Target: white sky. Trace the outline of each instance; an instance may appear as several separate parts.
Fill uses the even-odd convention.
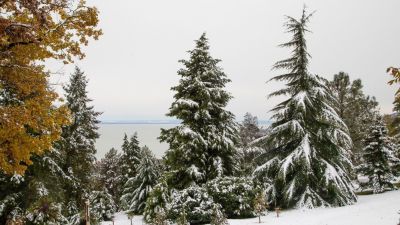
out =
[[[389,87],[386,82],[391,78],[384,72],[388,66],[400,66],[400,0],[377,1],[373,0],[307,0],[303,1],[287,0],[272,1],[264,0],[148,0],[144,1],[130,0],[88,0],[90,5],[96,5],[100,12],[100,26],[105,32],[99,41],[93,42],[86,49],[87,58],[77,63],[86,73],[90,80],[88,90],[96,110],[104,112],[101,120],[127,120],[166,119],[165,114],[173,101],[171,87],[176,85],[179,78],[176,72],[182,66],[176,61],[189,58],[186,52],[194,47],[194,40],[199,38],[202,32],[207,32],[213,57],[222,59],[221,66],[232,81],[227,88],[234,97],[228,107],[240,121],[245,112],[250,112],[265,121],[271,115],[267,112],[282,99],[267,99],[267,94],[283,85],[276,83],[265,83],[277,73],[270,68],[276,61],[288,57],[290,53],[288,49],[281,49],[276,46],[290,39],[284,31],[284,14],[299,18],[304,3],[312,10],[317,11],[310,23],[310,29],[314,32],[308,35],[309,51],[312,55],[310,71],[330,79],[339,71],[350,73],[351,79],[362,78],[366,94],[375,96],[380,103],[382,111],[386,113],[391,111],[395,87]],[[68,76],[73,70],[73,66],[64,66],[51,64],[51,69],[63,71],[65,75],[53,75],[52,81],[62,83],[68,80]]]

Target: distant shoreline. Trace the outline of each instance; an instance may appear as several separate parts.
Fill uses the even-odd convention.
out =
[[[163,125],[178,125],[182,123],[179,121],[165,121],[159,120],[161,121],[154,120],[156,121],[101,121],[100,124],[103,124],[108,125],[106,124],[114,125],[112,124],[119,125],[129,124],[146,125],[158,125],[156,124]],[[269,125],[273,122],[269,121],[259,121],[259,125]],[[241,121],[238,121],[238,123],[241,123]]]

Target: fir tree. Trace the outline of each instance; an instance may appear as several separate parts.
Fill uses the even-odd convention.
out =
[[[141,150],[139,146],[139,142],[138,140],[137,133],[135,133],[128,139],[128,138],[126,134],[124,135],[122,147],[121,165],[122,177],[122,181],[121,181],[123,185],[131,178],[135,177],[137,173],[137,168],[139,164],[141,159],[140,158]]]
[[[98,163],[97,168],[97,172],[103,186],[107,189],[108,193],[112,196],[114,201],[117,206],[119,205],[119,199],[121,195],[122,184],[121,183],[121,174],[120,161],[121,156],[116,149],[112,148],[105,154],[105,157]]]
[[[66,174],[76,180],[77,186],[73,186],[68,182],[64,184],[64,188],[66,197],[66,201],[74,201],[78,208],[82,208],[82,200],[85,194],[89,192],[90,178],[92,173],[95,160],[95,155],[96,151],[95,146],[95,140],[99,137],[98,128],[99,122],[97,118],[101,113],[94,111],[93,106],[88,105],[92,100],[88,98],[86,88],[88,82],[83,72],[77,66],[70,79],[70,83],[64,87],[66,94],[66,104],[71,113],[72,124],[63,127],[61,138],[55,145],[55,148],[58,149],[62,156],[60,164]]]
[[[108,193],[107,189],[103,188],[104,189],[94,191],[90,193],[90,208],[91,220],[98,221],[108,221],[114,218],[113,217],[113,216],[116,211],[116,206],[112,196]]]
[[[142,214],[144,210],[146,201],[149,195],[153,188],[157,183],[158,177],[159,179],[159,174],[157,162],[151,151],[150,151],[146,146],[142,148],[141,155],[141,161],[138,167],[138,171],[137,175],[133,178],[129,179],[124,186],[123,194],[121,198],[122,202],[124,208],[135,213]]]
[[[386,190],[384,188],[394,188],[393,184],[389,181],[396,175],[396,171],[394,171],[394,167],[400,164],[400,160],[395,156],[394,151],[393,144],[388,136],[388,132],[385,126],[381,117],[377,116],[374,121],[371,125],[368,131],[369,134],[364,141],[365,146],[363,150],[362,157],[362,164],[358,166],[358,169],[361,174],[369,178],[367,185],[373,189],[374,193],[380,193]]]
[[[348,134],[348,130],[345,124],[337,114],[332,104],[334,100],[327,88],[323,79],[309,73],[308,68],[310,55],[307,51],[305,35],[308,30],[307,25],[312,14],[307,14],[304,9],[300,21],[288,16],[285,25],[289,33],[293,34],[292,40],[287,43],[281,45],[281,47],[293,47],[292,56],[275,64],[273,69],[287,69],[288,73],[274,77],[272,80],[279,81],[287,81],[286,88],[273,92],[270,96],[290,95],[288,99],[279,104],[272,110],[274,114],[272,118],[274,120],[269,135],[259,140],[260,145],[263,145],[266,150],[262,157],[264,162],[255,171],[256,177],[265,182],[271,181],[271,185],[267,190],[269,200],[277,207],[298,207],[341,206],[354,203],[356,199],[348,174],[351,163],[349,159],[349,150],[351,146],[351,139]]]
[[[154,187],[151,192],[150,192],[145,205],[144,215],[144,219],[146,223],[153,224],[157,216],[157,213],[161,210],[166,211],[164,210],[167,206],[167,205],[171,200],[171,194],[166,181],[166,179],[164,176],[160,178],[160,182],[156,185]]]
[[[167,115],[182,120],[182,125],[169,129],[162,129],[161,133],[160,140],[169,144],[169,149],[166,154],[165,159],[168,170],[175,173],[173,181],[168,182],[177,188],[182,189],[192,183],[203,183],[218,176],[233,174],[237,169],[235,156],[236,152],[235,145],[238,141],[237,126],[234,120],[234,115],[230,112],[224,109],[231,98],[230,94],[224,90],[225,84],[230,81],[220,67],[217,65],[220,60],[212,58],[209,53],[208,41],[204,33],[196,42],[196,46],[194,50],[189,51],[190,59],[180,61],[185,67],[177,72],[181,77],[179,84],[171,89],[176,92],[174,96],[175,100],[171,106],[170,111]]]

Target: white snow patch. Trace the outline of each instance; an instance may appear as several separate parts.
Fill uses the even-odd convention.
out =
[[[400,191],[385,192],[387,193],[365,196],[360,196],[359,200],[356,204],[348,206],[336,208],[320,208],[309,210],[290,210],[281,212],[280,216],[278,219],[275,213],[271,212],[261,218],[262,224],[275,225],[360,225],[395,225],[399,222],[400,198]],[[250,219],[229,219],[229,225],[251,225],[258,224],[258,218],[252,218]],[[130,225],[130,221],[123,212],[116,214],[114,225]],[[135,216],[133,220],[134,225],[146,224],[142,221],[142,216]],[[112,222],[104,222],[100,225],[112,225]]]

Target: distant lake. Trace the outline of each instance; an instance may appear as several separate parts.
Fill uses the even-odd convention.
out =
[[[159,142],[158,138],[160,134],[160,128],[171,128],[176,126],[179,124],[100,124],[99,127],[100,138],[96,142],[97,153],[96,155],[98,159],[102,158],[110,148],[114,147],[120,152],[123,139],[125,132],[129,137],[137,132],[139,141],[141,146],[145,145],[149,147],[152,152],[157,156],[155,157],[161,158],[166,150],[168,149],[168,144]]]
[[[145,145],[149,147],[156,157],[161,158],[164,154],[164,153],[168,148],[168,143],[160,143],[158,139],[157,139],[160,135],[160,128],[172,128],[179,125],[179,122],[175,121],[165,121],[161,122],[147,121],[140,123],[136,122],[132,123],[125,123],[121,122],[111,123],[100,123],[99,128],[100,138],[96,140],[97,158],[100,159],[113,147],[121,152],[121,147],[123,139],[125,132],[129,137],[137,131],[139,142],[141,147]],[[259,125],[262,127],[267,127],[271,123],[268,121],[259,121]]]

